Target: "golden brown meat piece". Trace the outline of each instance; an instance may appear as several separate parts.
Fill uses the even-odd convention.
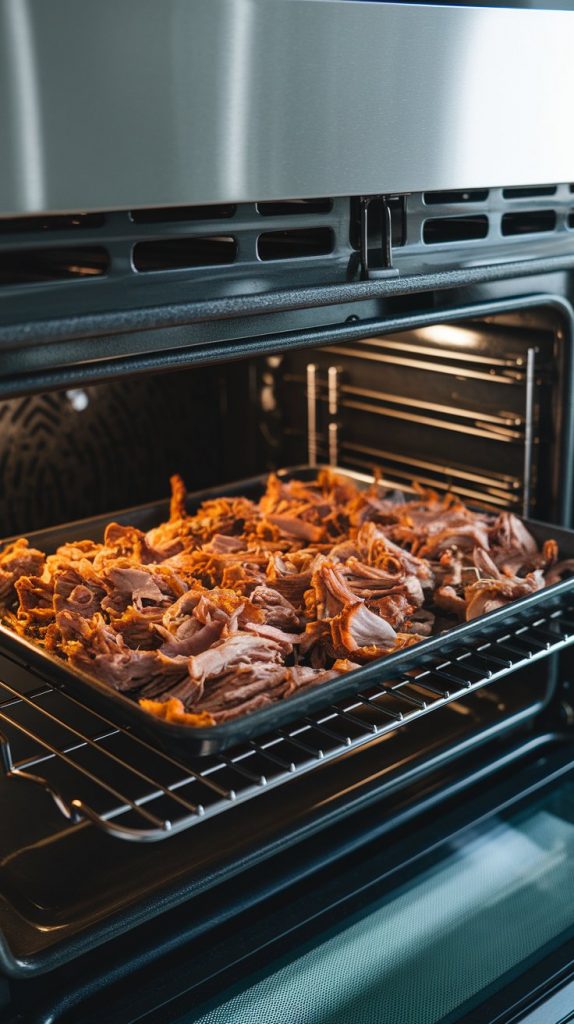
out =
[[[183,520],[187,517],[186,502],[187,489],[183,479],[178,473],[170,478],[171,491],[170,510],[170,522]]]
[[[23,576],[40,576],[44,570],[46,556],[43,552],[30,547],[27,539],[21,538],[6,546],[0,554],[0,601],[7,603],[14,597],[16,581]]]
[[[28,630],[39,636],[49,627],[54,617],[53,603],[54,599],[54,588],[52,580],[44,580],[40,577],[35,576],[29,577],[21,576],[14,584],[18,597],[18,611],[17,616],[23,629]]]
[[[196,727],[203,727],[215,725],[215,719],[210,713],[205,711],[195,714],[186,712],[181,701],[176,698],[169,698],[165,701],[156,701],[144,699],[139,700],[140,707],[145,711],[164,721]]]

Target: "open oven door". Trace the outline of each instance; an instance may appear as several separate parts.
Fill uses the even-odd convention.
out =
[[[308,1024],[448,1024],[461,1021],[525,1020],[550,1024],[567,1019],[574,1010],[574,979],[568,983],[568,966],[574,952],[574,769],[569,762],[571,750],[550,749],[504,784],[490,786],[463,807],[427,823],[390,847],[382,840],[354,858],[343,874],[338,871],[272,910],[270,916],[275,934],[282,932],[283,955],[268,965],[263,921],[248,935],[235,934],[233,944],[243,964],[240,978],[227,988],[219,977],[216,991],[204,1007],[177,1013],[170,1010],[160,1019],[189,1024],[264,1024]],[[259,949],[248,971],[242,954],[259,930]],[[217,958],[217,949],[203,954]]]
[[[527,1020],[533,1024],[570,1020],[574,1009],[574,980],[567,980],[574,949],[574,768],[569,762],[570,750],[548,750],[504,784],[490,786],[463,807],[427,823],[391,847],[380,841],[352,861],[344,874],[333,873],[321,884],[290,898],[271,915],[287,946],[280,958],[265,968],[264,935],[251,973],[243,967],[241,979],[228,988],[220,984],[205,1007],[160,1018],[185,1024],[251,1024],[301,1022],[316,1024],[451,1024],[461,1021]]]
[[[180,938],[166,922],[154,922],[100,950],[90,972],[71,963],[60,978],[42,978],[25,988],[26,998],[18,1010],[30,1022],[65,1021],[162,1024],[423,1024],[527,1022],[541,1024],[570,1020],[574,1009],[574,764],[571,741],[566,734],[539,733],[512,746],[500,744],[496,769],[483,758],[462,759],[455,772],[443,768],[405,792],[363,809],[335,832],[324,832],[236,881],[237,914],[224,920],[218,912],[218,893],[206,894],[206,927],[200,928],[201,900],[179,909]],[[133,969],[113,982],[120,958]],[[257,900],[257,888],[266,888],[265,900]],[[182,942],[184,930],[197,937]]]

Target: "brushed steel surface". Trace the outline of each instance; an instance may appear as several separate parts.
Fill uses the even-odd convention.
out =
[[[573,12],[403,5],[325,0],[160,0],[0,0],[0,213],[8,214],[226,202],[574,181],[574,133],[568,130],[574,91]]]

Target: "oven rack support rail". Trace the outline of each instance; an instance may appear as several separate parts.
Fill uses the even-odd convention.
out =
[[[123,727],[87,707],[70,694],[43,681],[18,666],[13,684],[6,681],[3,673],[0,706],[0,763],[8,780],[42,787],[73,826],[88,821],[115,838],[140,842],[154,842],[176,834],[226,810],[380,740],[383,736],[480,688],[574,643],[574,581],[573,588],[489,628],[470,645],[460,645],[442,657],[436,655],[417,668],[388,679],[381,664],[381,682],[286,727],[218,755],[191,758],[187,763],[162,752]]]

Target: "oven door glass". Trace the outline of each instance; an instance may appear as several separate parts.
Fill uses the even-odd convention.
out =
[[[566,940],[574,922],[574,779],[565,780],[532,800],[525,809],[494,817],[467,829],[417,875],[319,938],[253,981],[247,988],[231,990],[200,1010],[180,1018],[181,1024],[321,1024],[430,1024],[456,1020],[534,962]]]

